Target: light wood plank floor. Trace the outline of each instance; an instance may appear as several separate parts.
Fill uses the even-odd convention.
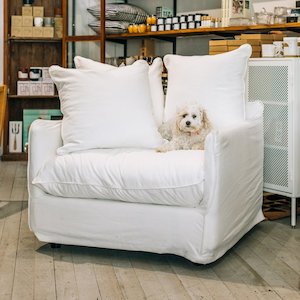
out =
[[[110,300],[121,299],[223,299],[284,299],[293,300],[300,299],[300,226],[293,230],[289,225],[289,218],[271,222],[265,221],[258,225],[221,259],[209,265],[197,265],[177,256],[112,250],[70,246],[63,246],[59,249],[51,249],[49,245],[39,242],[29,230],[27,223],[26,162],[0,162],[0,300],[13,299],[59,299],[63,300],[74,299],[94,300],[106,299]]]

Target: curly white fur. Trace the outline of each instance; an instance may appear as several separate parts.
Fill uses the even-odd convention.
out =
[[[178,111],[176,117],[161,125],[159,131],[164,139],[170,141],[155,150],[158,152],[165,152],[175,150],[204,150],[205,139],[208,134],[211,130],[212,126],[210,122],[204,109],[195,104],[191,106],[187,106],[179,110]]]

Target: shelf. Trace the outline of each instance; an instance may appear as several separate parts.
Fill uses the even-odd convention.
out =
[[[59,96],[57,95],[48,96],[46,95],[34,96],[30,96],[14,95],[8,95],[8,99],[10,100],[23,99],[59,99]]]
[[[9,37],[8,40],[17,43],[61,43],[62,41],[62,39],[52,38],[33,38],[27,37],[29,38],[13,37]]]
[[[68,42],[83,42],[94,41],[98,41],[100,42],[101,37],[98,35],[87,35],[83,36],[66,36],[65,41]]]
[[[29,158],[28,157],[27,153],[23,153],[25,152],[21,153],[4,153],[1,158],[3,162],[4,161],[25,161]]]
[[[241,26],[235,26],[215,28],[204,28],[192,29],[178,30],[162,31],[141,33],[131,34],[127,33],[119,34],[114,34],[106,35],[106,38],[111,40],[118,39],[141,38],[149,38],[151,37],[156,38],[171,37],[184,36],[201,35],[210,34],[223,35],[236,34],[243,33],[248,31],[255,32],[266,32],[274,30],[288,30],[300,32],[300,23],[284,23],[286,24],[263,25]]]

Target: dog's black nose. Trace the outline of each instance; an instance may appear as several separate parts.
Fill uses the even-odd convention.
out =
[[[190,126],[191,122],[190,121],[186,121],[186,125],[189,126]]]

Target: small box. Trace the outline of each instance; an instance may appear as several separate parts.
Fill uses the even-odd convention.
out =
[[[44,17],[44,7],[42,6],[33,6],[33,16],[36,17]]]
[[[54,83],[52,82],[42,82],[42,95],[54,96],[53,95],[55,94]]]
[[[51,82],[49,83],[53,82],[50,75],[49,71],[49,67],[42,67],[42,81],[45,82]]]
[[[35,25],[32,29],[32,37],[37,37],[35,38],[42,37],[43,37],[43,27],[37,27]]]
[[[17,95],[25,96],[29,96],[30,94],[30,83],[32,82],[28,81],[17,81]]]
[[[62,39],[63,35],[63,28],[59,28],[55,27],[55,38]]]
[[[54,19],[54,23],[55,27],[63,27],[63,18],[61,17],[55,17]]]
[[[32,16],[33,14],[33,10],[31,6],[22,6],[22,16]]]
[[[21,33],[22,37],[32,37],[33,29],[32,25],[31,27],[23,27],[21,28],[22,32]]]
[[[22,29],[23,27],[12,26],[11,29],[11,36],[14,37],[22,37]]]
[[[22,16],[22,26],[25,27],[32,27],[33,25],[33,16]]]
[[[36,82],[32,82],[31,80],[30,85],[30,95],[34,96],[38,96],[43,95],[42,92],[42,83],[38,81]]]
[[[22,151],[22,122],[20,121],[10,121],[9,124],[9,152],[14,153],[21,153]]]
[[[18,16],[14,15],[12,16],[11,17],[11,26],[14,27],[21,27],[23,23],[23,21],[22,16]]]
[[[54,36],[54,28],[52,27],[43,27],[43,37],[48,38],[53,38]]]

